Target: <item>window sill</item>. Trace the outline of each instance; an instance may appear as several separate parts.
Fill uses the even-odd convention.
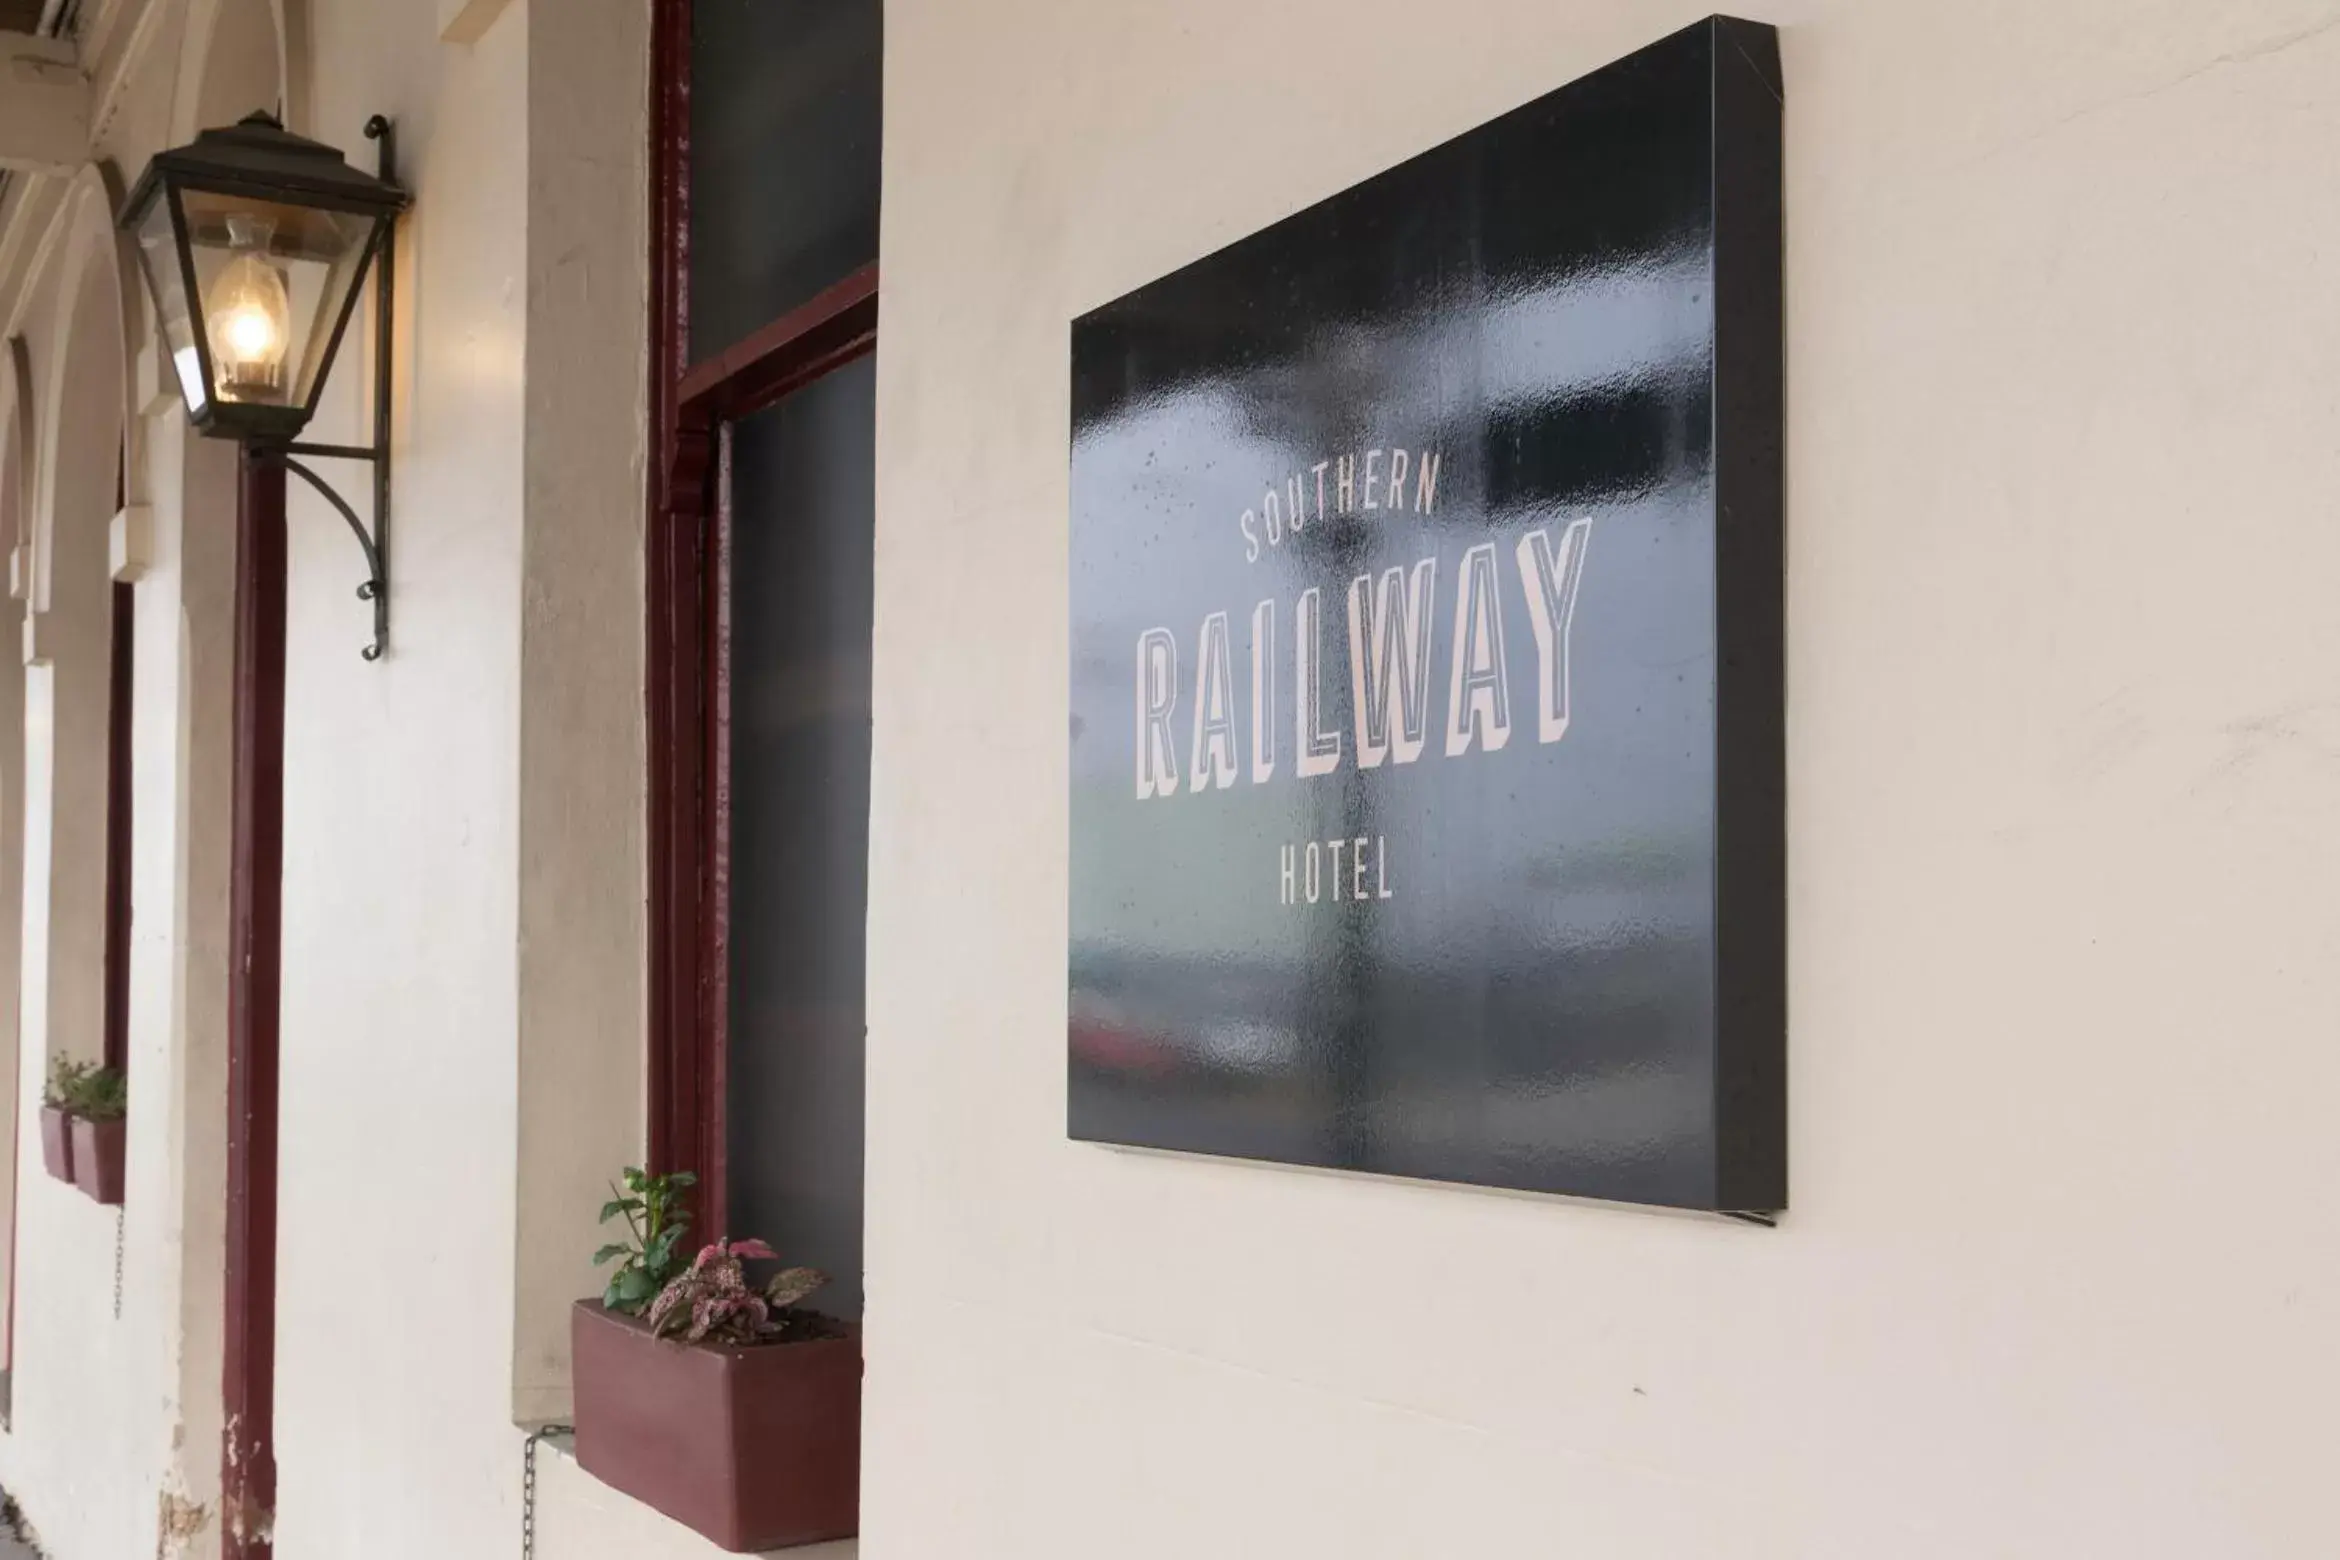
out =
[[[537,1560],[717,1560],[730,1554],[662,1514],[601,1483],[576,1463],[571,1436],[554,1432],[539,1440],[536,1459],[535,1552]],[[857,1540],[844,1541],[770,1552],[787,1560],[857,1560]]]

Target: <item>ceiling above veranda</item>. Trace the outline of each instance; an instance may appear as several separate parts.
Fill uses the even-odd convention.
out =
[[[0,0],[0,31],[80,37],[84,7],[83,0]],[[11,177],[9,170],[0,169],[0,220],[4,220]]]

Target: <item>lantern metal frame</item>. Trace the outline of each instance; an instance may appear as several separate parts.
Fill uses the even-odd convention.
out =
[[[190,423],[205,436],[238,440],[246,462],[278,466],[313,488],[345,520],[362,551],[367,573],[355,594],[372,607],[373,637],[360,653],[369,661],[380,660],[388,646],[391,489],[391,429],[396,223],[412,196],[395,183],[395,129],[387,116],[371,116],[363,133],[376,144],[376,174],[371,180],[351,169],[332,149],[286,133],[272,115],[254,114],[229,131],[209,131],[190,146],[158,154],[124,203],[117,226],[134,234],[158,199],[170,202],[172,236],[204,391],[202,407],[189,406]],[[226,402],[219,397],[186,216],[180,197],[181,188],[374,217],[339,304],[306,401],[288,406]],[[299,440],[324,391],[370,272],[374,288],[375,334],[371,443],[362,446]],[[352,505],[306,462],[313,459],[352,461],[370,465],[373,479],[372,525],[365,523]],[[141,266],[151,295],[156,279]]]

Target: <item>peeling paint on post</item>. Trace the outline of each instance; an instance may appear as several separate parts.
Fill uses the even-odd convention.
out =
[[[193,1500],[180,1491],[166,1488],[158,1494],[158,1507],[156,1560],[173,1560],[190,1552],[192,1544],[209,1524],[212,1513],[207,1505]]]
[[[284,471],[280,465],[245,460],[239,494],[231,922],[222,1495],[224,1560],[269,1560],[277,1467],[273,1455],[278,1136],[278,1027],[280,992],[284,686],[287,558]]]

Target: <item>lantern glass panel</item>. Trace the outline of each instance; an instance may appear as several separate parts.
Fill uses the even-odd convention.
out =
[[[208,406],[208,397],[194,333],[193,313],[188,302],[168,193],[159,190],[140,220],[136,232],[137,251],[176,376],[190,415],[200,415]]]
[[[209,348],[213,390],[220,403],[309,408],[334,347],[336,331],[369,251],[374,216],[197,189],[182,189],[178,195],[186,218],[200,304],[199,324],[189,321],[189,331],[203,329]]]

